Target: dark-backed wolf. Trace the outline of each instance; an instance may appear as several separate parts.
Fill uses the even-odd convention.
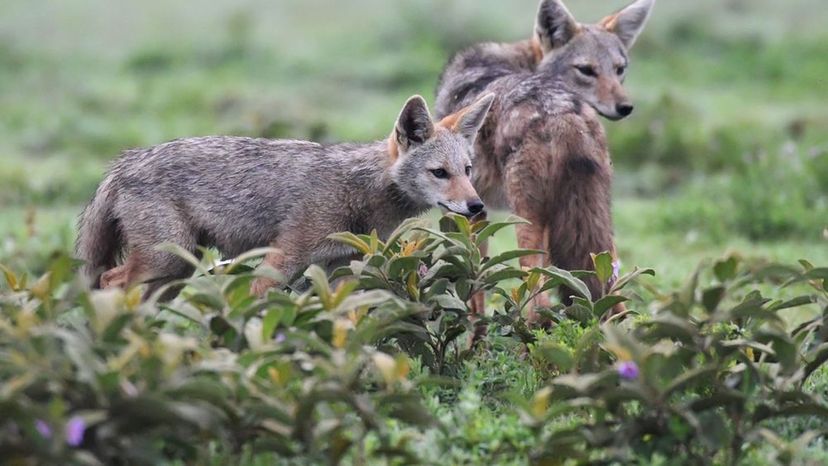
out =
[[[477,158],[473,180],[475,187],[489,207],[507,208],[532,223],[518,227],[518,242],[521,247],[548,251],[547,256],[531,256],[520,259],[523,266],[542,266],[550,263],[565,269],[589,270],[593,268],[590,254],[609,250],[615,255],[610,200],[612,169],[605,135],[599,115],[615,121],[630,115],[634,109],[622,85],[629,65],[628,51],[642,30],[656,0],[639,0],[595,24],[579,24],[560,0],[543,0],[538,10],[533,37],[522,42],[478,44],[456,54],[447,65],[438,84],[436,110],[438,116],[448,115],[485,93],[493,92],[497,96],[476,143]],[[587,283],[594,297],[600,296],[605,286],[590,278]],[[533,304],[541,306],[549,305],[547,296],[539,296]],[[473,305],[479,312],[483,301],[478,296]],[[623,312],[622,304],[614,312]]]
[[[76,255],[85,262],[83,271],[92,286],[109,287],[147,283],[144,299],[169,282],[192,274],[192,267],[176,255],[157,249],[161,243],[173,243],[195,254],[199,246],[216,248],[229,258],[254,248],[270,246],[275,249],[263,261],[281,272],[284,277],[291,277],[312,263],[331,263],[354,254],[349,248],[327,238],[330,234],[342,231],[388,234],[404,220],[435,206],[467,216],[478,214],[485,208],[470,181],[474,140],[494,98],[488,94],[440,122],[434,123],[424,100],[417,95],[408,100],[400,114],[389,139],[372,143],[324,145],[309,142],[228,137],[184,138],[145,149],[126,151],[113,165],[80,218]],[[253,292],[262,295],[274,283],[260,277],[253,285]],[[172,298],[178,290],[171,289],[161,299]]]

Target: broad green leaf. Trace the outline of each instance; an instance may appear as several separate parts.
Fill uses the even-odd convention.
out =
[[[453,220],[458,231],[467,237],[471,235],[471,226],[470,222],[468,218],[464,216],[452,213],[446,215],[452,220]]]
[[[653,269],[639,269],[637,266],[633,271],[618,278],[609,291],[608,294],[614,294],[622,289],[630,283],[638,278],[639,276],[644,275],[655,276],[656,274]]]
[[[828,280],[828,267],[820,267],[818,268],[814,268],[806,272],[803,276],[807,279],[814,280]]]
[[[733,279],[736,277],[736,273],[739,261],[735,256],[731,256],[726,259],[720,260],[715,263],[713,268],[716,278],[723,283]]]
[[[722,299],[724,298],[726,291],[725,286],[715,286],[705,289],[702,293],[702,304],[708,313],[714,313]]]
[[[436,231],[436,230],[418,227],[414,227],[413,230],[417,231],[421,231],[431,236],[436,237],[453,246],[461,247],[464,251],[467,249],[464,243],[456,240],[448,236],[442,232]]]
[[[601,318],[608,311],[616,305],[624,302],[628,301],[628,298],[618,295],[606,295],[594,303],[593,308],[593,312],[596,318]]]
[[[380,249],[385,247],[379,239],[378,233],[376,229],[373,229],[370,234],[368,243],[370,247],[370,250],[372,254],[378,253]]]
[[[310,279],[313,287],[320,299],[327,309],[332,308],[332,298],[330,286],[325,271],[320,267],[316,265],[312,265],[305,271],[304,275]]]
[[[282,309],[276,308],[272,308],[266,311],[264,318],[262,320],[262,340],[267,341],[273,337],[273,334],[284,312]]]
[[[0,263],[0,270],[2,270],[7,283],[9,287],[12,291],[17,291],[19,286],[19,281],[17,275],[13,272],[7,267]]]
[[[399,279],[411,272],[416,272],[417,268],[420,263],[421,258],[416,256],[409,256],[405,257],[397,257],[390,260],[388,267],[388,274],[391,279]]]
[[[496,285],[503,281],[514,279],[522,279],[528,274],[521,270],[510,268],[504,268],[499,270],[493,271],[489,270],[484,276],[483,281],[488,285]]]
[[[769,306],[767,310],[776,312],[777,311],[817,303],[818,301],[817,296],[809,296],[800,296],[790,299],[786,301],[781,301],[775,302]]]
[[[552,279],[557,283],[566,286],[578,296],[587,300],[592,301],[592,297],[588,288],[584,282],[574,276],[571,272],[553,266],[549,266],[544,268],[539,268],[533,269]],[[547,289],[547,285],[544,285],[543,289]]]
[[[403,236],[418,227],[423,228],[427,227],[429,223],[427,219],[417,217],[413,217],[405,220],[390,234],[386,242],[386,246],[382,253],[387,254],[392,246],[398,242]]]
[[[608,252],[602,252],[598,254],[590,254],[594,267],[594,269],[600,283],[604,286],[609,283],[613,276],[613,260],[612,255]]]
[[[476,240],[476,244],[482,244],[499,231],[507,227],[520,224],[528,224],[529,222],[518,217],[511,216],[503,222],[491,223],[478,233]]]
[[[339,307],[341,303],[350,297],[359,284],[357,280],[343,280],[345,281],[340,281],[337,287],[332,294],[330,305],[332,309]]]
[[[338,311],[349,311],[365,307],[370,308],[383,304],[396,302],[394,295],[384,290],[370,290],[366,291],[359,291],[347,296],[338,307]]]
[[[352,247],[362,254],[372,254],[376,251],[373,251],[371,245],[354,234],[350,232],[341,232],[328,235],[328,239],[348,245]]]
[[[158,251],[170,253],[184,260],[192,266],[199,272],[204,275],[209,275],[209,271],[203,262],[201,261],[191,252],[174,243],[163,243],[155,247]]]
[[[279,249],[267,247],[269,248],[259,248],[248,251],[236,257],[228,264],[224,270],[224,273],[231,274],[235,272],[243,266],[247,261],[260,258],[270,253],[278,253]]]
[[[441,309],[447,309],[466,310],[467,306],[463,301],[454,296],[447,294],[438,295],[431,298],[431,301],[438,305]]]

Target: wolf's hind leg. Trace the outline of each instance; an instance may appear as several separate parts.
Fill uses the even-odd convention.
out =
[[[166,285],[176,280],[187,278],[193,273],[194,267],[182,258],[165,252],[164,255],[155,257],[153,264],[153,276],[146,280],[147,285],[142,298],[146,300],[153,296],[157,291]],[[168,288],[159,296],[158,301],[161,302],[168,301],[176,297],[183,287],[182,285],[176,285]]]
[[[119,287],[123,288],[127,288],[127,264],[115,267],[103,273],[100,277],[99,287],[103,289]]]
[[[140,252],[133,251],[128,256],[122,265],[113,268],[103,273],[100,278],[100,288],[105,289],[119,287],[125,289],[140,283],[146,278],[146,273],[147,269],[144,262],[141,258]]]
[[[191,253],[196,254],[197,241],[195,232],[181,215],[177,209],[163,205],[155,207],[150,213],[145,211],[140,215],[124,218],[121,223],[130,252],[124,265],[125,269],[124,286],[128,287],[140,283],[147,283],[142,299],[147,300],[161,288],[172,281],[188,277],[193,271],[193,266],[177,255],[159,250],[158,246],[167,243],[172,243]],[[159,297],[160,302],[169,300],[177,295],[181,287],[174,287],[167,290]],[[110,278],[118,278],[117,273],[113,273]]]

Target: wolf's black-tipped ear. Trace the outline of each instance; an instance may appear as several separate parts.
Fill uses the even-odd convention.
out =
[[[637,0],[621,10],[603,19],[599,24],[609,31],[614,33],[620,38],[622,42],[628,49],[632,47],[635,41],[643,29],[649,17],[656,0]]]
[[[459,112],[457,120],[452,129],[473,144],[477,136],[478,132],[484,123],[495,99],[495,93],[488,93],[480,98],[474,103]]]
[[[568,43],[575,35],[578,31],[580,26],[561,0],[542,0],[539,7],[535,25],[535,37],[539,42],[542,52],[545,54]]]
[[[425,101],[421,96],[415,95],[407,101],[397,120],[394,132],[395,142],[404,150],[413,145],[421,144],[433,136],[434,132],[434,124]]]

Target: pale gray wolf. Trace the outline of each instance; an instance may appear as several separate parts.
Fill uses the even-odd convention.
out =
[[[179,139],[149,148],[126,151],[112,166],[80,218],[76,254],[85,264],[82,271],[93,287],[128,287],[145,282],[144,300],[170,281],[190,276],[194,268],[179,257],[156,247],[171,242],[196,255],[199,247],[215,247],[226,257],[234,257],[253,248],[273,247],[262,263],[276,268],[284,277],[293,277],[309,265],[332,263],[354,254],[353,250],[327,237],[337,232],[390,234],[403,220],[435,207],[472,217],[485,209],[470,181],[474,140],[494,98],[486,95],[435,124],[422,97],[414,96],[406,102],[388,139],[366,144],[323,145],[310,142],[217,136]],[[258,277],[251,290],[261,296],[276,282]],[[169,288],[160,299],[170,299],[180,290]]]
[[[523,257],[520,264],[530,267],[552,264],[568,270],[592,270],[591,253],[610,251],[615,255],[611,210],[612,165],[603,128],[598,114],[615,121],[632,114],[633,106],[623,86],[629,63],[628,52],[645,25],[656,0],[638,0],[596,24],[583,24],[576,21],[561,0],[542,0],[538,10],[532,39],[514,43],[482,43],[459,52],[448,63],[438,83],[436,110],[438,116],[450,114],[485,93],[495,93],[497,97],[476,141],[477,158],[473,178],[474,186],[489,207],[506,208],[532,223],[517,227],[518,246],[547,251],[548,255]],[[607,285],[588,278],[587,283],[594,298],[601,297]],[[541,295],[534,302],[534,306],[548,306],[548,297]],[[479,312],[482,308],[482,296],[475,296],[472,307]],[[569,303],[569,290],[562,290],[562,298]],[[625,312],[622,303],[613,312]],[[529,319],[536,320],[536,315],[530,308]]]

